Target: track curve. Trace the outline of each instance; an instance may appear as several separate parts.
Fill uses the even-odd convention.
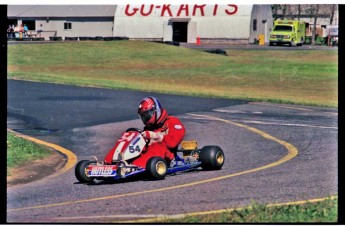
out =
[[[338,132],[337,121],[337,110],[297,106],[242,102],[234,105],[216,107],[207,110],[178,114],[187,129],[186,139],[196,139],[200,147],[210,144],[216,144],[222,147],[226,156],[226,161],[221,171],[193,171],[170,176],[162,181],[135,180],[124,183],[85,185],[77,183],[72,169],[48,181],[39,181],[22,186],[8,189],[7,221],[16,223],[29,222],[58,222],[62,223],[77,222],[98,222],[103,223],[150,218],[155,216],[181,214],[237,207],[250,204],[252,200],[263,203],[279,203],[305,199],[313,199],[337,194],[337,136]],[[114,142],[114,137],[119,137],[122,131],[129,127],[140,127],[142,123],[138,119],[76,128],[67,128],[54,133],[33,135],[47,141],[56,143],[74,152],[79,160],[88,158],[92,155],[102,158]]]

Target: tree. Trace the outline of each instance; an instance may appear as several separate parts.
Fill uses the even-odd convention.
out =
[[[334,24],[333,23],[333,20],[335,12],[337,9],[337,5],[333,4],[329,6],[330,12],[330,17],[329,15],[330,19],[330,25]]]
[[[311,44],[313,44],[315,43],[316,29],[317,20],[319,15],[320,5],[318,4],[314,4],[312,5],[308,5],[305,11],[307,16],[311,17],[309,18],[314,18],[313,28],[312,33],[312,37]]]
[[[297,20],[300,20],[301,16],[301,6],[299,3],[297,6]]]

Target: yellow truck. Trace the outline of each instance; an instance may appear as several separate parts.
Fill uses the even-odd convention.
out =
[[[269,38],[269,45],[271,46],[275,44],[277,45],[288,44],[291,46],[295,46],[298,45],[302,46],[305,41],[305,33],[306,27],[305,22],[300,21],[288,20],[276,20],[278,21],[274,21],[274,26]]]

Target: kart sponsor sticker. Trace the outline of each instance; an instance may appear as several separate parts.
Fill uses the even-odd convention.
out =
[[[88,171],[89,169],[89,176],[108,176],[113,174],[113,172],[115,173],[116,166],[89,166]]]
[[[182,129],[182,125],[174,125],[174,128],[179,130]]]

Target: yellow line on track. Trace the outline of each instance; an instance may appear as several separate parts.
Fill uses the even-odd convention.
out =
[[[246,174],[252,173],[273,167],[277,166],[297,156],[298,152],[297,148],[290,144],[284,141],[278,139],[262,131],[252,127],[227,120],[207,115],[189,114],[190,115],[198,117],[202,117],[206,119],[216,120],[243,128],[260,135],[265,138],[272,141],[276,142],[280,144],[286,148],[288,152],[285,156],[277,161],[263,166],[240,172],[218,177],[199,181],[193,182],[186,184],[179,185],[168,187],[143,191],[129,193],[109,196],[100,197],[96,198],[81,200],[71,201],[58,203],[43,205],[27,207],[11,209],[6,210],[9,212],[12,211],[19,211],[35,209],[53,207],[67,205],[105,200],[120,198],[124,197],[133,196],[170,190],[193,186],[225,179],[226,179]]]
[[[64,173],[71,169],[75,165],[77,161],[77,157],[74,153],[69,150],[55,144],[40,140],[36,138],[28,136],[12,130],[8,129],[10,131],[16,134],[16,136],[20,137],[45,146],[50,147],[59,152],[63,154],[67,157],[67,161],[63,168],[62,168],[52,175],[49,177],[55,177]]]

